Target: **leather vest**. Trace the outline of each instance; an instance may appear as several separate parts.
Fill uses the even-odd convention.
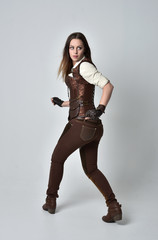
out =
[[[69,115],[68,120],[70,120],[74,118],[84,118],[87,111],[95,108],[94,103],[94,97],[95,85],[89,83],[81,76],[79,72],[80,64],[83,62],[88,62],[92,63],[89,59],[85,58],[81,61],[81,63],[77,65],[77,67],[72,69],[73,71],[72,70],[73,77],[67,76],[65,80],[65,82],[69,89],[70,93],[69,99],[70,103],[69,110]]]

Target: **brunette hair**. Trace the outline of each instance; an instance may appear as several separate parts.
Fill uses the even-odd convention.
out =
[[[91,51],[88,43],[86,38],[82,33],[78,32],[75,32],[68,36],[68,37],[66,41],[65,46],[63,50],[63,57],[59,67],[58,73],[58,77],[62,72],[62,76],[65,81],[66,76],[70,73],[72,66],[73,68],[71,57],[70,59],[69,50],[69,46],[72,39],[79,39],[83,42],[84,48],[84,56],[90,60],[91,61],[92,61],[91,56]]]

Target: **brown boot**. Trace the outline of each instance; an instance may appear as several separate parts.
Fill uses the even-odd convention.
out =
[[[56,204],[56,198],[54,198],[56,197],[52,198],[48,196],[47,195],[46,202],[43,206],[42,205],[43,210],[47,211],[51,214],[55,214]]]
[[[117,221],[122,220],[122,214],[121,205],[117,202],[113,202],[109,205],[108,209],[108,213],[107,215],[102,217],[102,220],[108,223],[111,223]]]

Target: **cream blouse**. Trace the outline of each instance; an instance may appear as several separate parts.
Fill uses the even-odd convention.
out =
[[[97,69],[94,65],[88,62],[83,62],[82,64],[81,62],[80,69],[80,74],[85,80],[91,84],[93,84],[100,87],[101,88],[103,88],[109,81],[109,79],[102,75]],[[85,57],[84,57],[74,65],[73,68],[76,68],[78,65]],[[71,73],[68,75],[71,77],[73,77],[73,74]]]

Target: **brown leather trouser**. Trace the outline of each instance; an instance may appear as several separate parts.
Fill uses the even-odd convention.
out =
[[[58,197],[59,186],[63,176],[63,171],[64,163],[68,157],[72,153],[79,148],[80,149],[80,153],[83,169],[86,174],[98,188],[105,198],[107,205],[113,201],[116,201],[115,196],[106,178],[101,171],[97,168],[97,157],[98,145],[101,138],[103,134],[103,126],[100,119],[97,120],[97,122],[93,120],[87,120],[71,119],[67,124],[60,138],[59,139],[57,144],[52,155],[48,187],[46,194],[51,197]]]

